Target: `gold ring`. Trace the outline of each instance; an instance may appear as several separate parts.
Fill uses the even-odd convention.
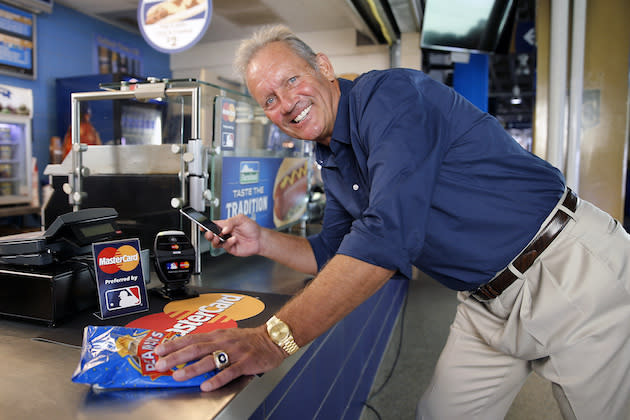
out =
[[[222,370],[228,366],[229,366],[229,358],[227,353],[223,351],[216,351],[212,353],[214,360],[215,365],[217,370]]]

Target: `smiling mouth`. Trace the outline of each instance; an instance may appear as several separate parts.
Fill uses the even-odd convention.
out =
[[[310,105],[301,112],[293,121],[294,123],[298,123],[302,121],[309,113],[312,107],[312,105]]]

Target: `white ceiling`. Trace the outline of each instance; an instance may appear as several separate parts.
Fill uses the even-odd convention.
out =
[[[204,37],[200,42],[211,42],[239,40],[248,36],[258,27],[265,24],[278,23],[286,24],[298,33],[354,28],[375,42],[374,34],[350,4],[368,5],[387,3],[401,32],[419,32],[424,5],[427,0],[383,0],[376,2],[365,0],[212,0],[213,11],[211,22]],[[139,0],[54,0],[55,5],[62,5],[121,27],[139,34],[136,17]],[[497,102],[503,100],[508,101],[514,84],[514,65],[515,55],[511,55],[491,57],[491,65],[490,78],[492,91]],[[517,20],[533,20],[535,15],[535,0],[518,0]],[[526,115],[531,115],[532,96],[525,96],[527,104],[522,107]],[[521,83],[524,91],[532,90],[531,84]],[[513,109],[508,103],[507,108]]]
[[[278,23],[285,23],[297,32],[308,32],[352,28],[363,29],[345,0],[212,0],[213,9],[211,22],[205,35],[201,42],[211,42],[242,39],[250,34],[257,27],[265,24]],[[139,32],[136,20],[136,15],[138,0],[56,0],[55,3],[74,9],[82,13],[105,20],[129,30]]]

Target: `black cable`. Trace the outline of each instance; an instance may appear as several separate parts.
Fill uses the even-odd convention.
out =
[[[371,405],[366,401],[365,403],[364,401],[364,406],[369,409],[375,414],[378,419],[378,420],[382,420],[380,414],[376,408]]]
[[[376,408],[370,404],[370,400],[371,400],[382,391],[389,382],[394,372],[400,357],[403,339],[404,326],[406,307],[407,307],[409,291],[409,279],[407,283],[407,288],[402,308],[400,323],[400,331],[398,345],[393,363],[385,379],[378,389],[368,396],[368,398],[363,402],[364,406],[372,411],[376,415],[379,420],[381,420],[380,414]]]
[[[93,264],[94,262],[92,256],[88,255],[83,255],[85,256],[75,256],[67,260],[70,262],[81,264],[87,268],[95,284],[97,283],[95,270]]]

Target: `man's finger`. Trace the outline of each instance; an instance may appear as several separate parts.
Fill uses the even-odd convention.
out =
[[[242,375],[241,371],[237,363],[221,371],[211,378],[201,384],[201,390],[205,392],[212,391],[216,389],[220,388]]]
[[[166,355],[161,357],[156,364],[157,371],[165,371],[178,365],[201,359],[209,354],[209,349],[212,349],[212,345],[207,342],[199,342],[181,346],[181,343],[172,348],[166,348],[167,352]],[[168,350],[172,350],[169,353]]]
[[[187,335],[182,337],[178,337],[174,339],[166,341],[157,346],[154,351],[159,356],[164,356],[175,351],[180,349],[190,344],[195,341],[205,340],[204,335],[200,334],[195,335]]]
[[[205,373],[216,369],[214,358],[210,355],[205,357],[194,363],[177,370],[173,374],[173,379],[180,381],[184,381],[195,377]]]

